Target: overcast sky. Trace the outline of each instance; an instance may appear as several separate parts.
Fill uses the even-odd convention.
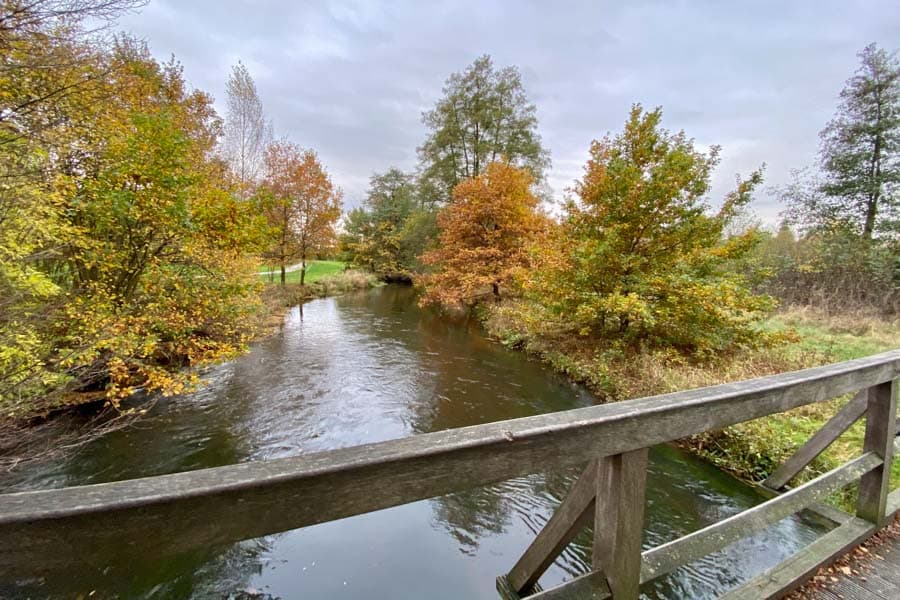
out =
[[[411,170],[417,165],[416,148],[426,136],[420,113],[434,105],[449,74],[463,69],[482,53],[491,54],[496,66],[518,65],[529,97],[537,106],[540,134],[553,159],[548,181],[559,199],[581,172],[591,140],[621,128],[631,103],[663,107],[665,127],[684,130],[702,146],[721,144],[722,156],[710,198],[714,205],[732,187],[736,173],[745,175],[765,161],[767,186],[785,182],[791,170],[814,162],[820,130],[833,113],[841,86],[857,67],[856,53],[872,41],[892,51],[900,47],[900,1],[774,2],[523,2],[313,2],[152,0],[147,7],[120,20],[119,27],[147,40],[156,57],[180,59],[189,83],[213,94],[222,115],[225,84],[231,65],[241,59],[249,68],[277,134],[316,150],[345,195],[346,207],[359,205],[371,174],[394,166]],[[764,191],[758,193],[753,208],[765,222],[775,222],[781,209]]]

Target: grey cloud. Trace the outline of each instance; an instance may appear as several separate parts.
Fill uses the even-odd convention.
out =
[[[733,185],[735,172],[746,174],[766,161],[766,184],[784,183],[790,170],[814,161],[819,131],[832,114],[841,85],[856,67],[856,52],[873,40],[890,49],[900,37],[900,4],[893,2],[648,2],[626,3],[570,2],[310,2],[298,3],[153,0],[146,9],[122,19],[119,26],[147,39],[156,56],[177,55],[190,82],[222,99],[229,66],[239,59],[249,66],[277,132],[318,151],[352,206],[362,200],[370,173],[394,166],[412,170],[416,164],[416,147],[426,134],[419,115],[438,99],[445,78],[485,52],[499,65],[518,64],[528,93],[539,109],[540,130],[554,162],[548,181],[559,198],[579,175],[591,140],[620,128],[632,102],[663,106],[665,127],[684,130],[702,145],[721,144],[723,151],[710,199],[714,205]],[[773,223],[780,208],[761,193],[754,206],[762,218]]]

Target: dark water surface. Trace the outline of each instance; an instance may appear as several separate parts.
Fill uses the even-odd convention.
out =
[[[6,492],[102,482],[295,455],[451,428],[590,405],[591,396],[522,356],[485,339],[476,327],[450,323],[418,308],[410,288],[389,286],[368,292],[312,301],[289,312],[281,333],[258,345],[249,355],[209,372],[209,385],[195,394],[159,401],[148,415],[130,428],[105,435],[66,460],[32,466],[0,477],[0,490]],[[85,576],[0,582],[0,596],[72,598],[95,591],[94,598],[423,598],[497,598],[493,580],[512,566],[560,501],[578,473],[548,466],[546,472],[479,489],[196,553],[174,560],[107,565]],[[651,450],[645,546],[659,545],[763,501],[752,488],[669,446]],[[821,535],[826,525],[794,516],[756,536],[644,586],[647,598],[709,598],[762,570]],[[589,535],[583,534],[541,580],[546,588],[585,571],[590,562]]]

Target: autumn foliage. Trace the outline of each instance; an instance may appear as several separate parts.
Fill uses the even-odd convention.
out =
[[[106,47],[81,37],[74,16],[43,22],[40,14],[29,16],[27,6],[18,20],[12,18],[2,40],[7,61],[2,72],[0,158],[5,182],[0,217],[0,405],[4,418],[36,413],[78,399],[106,398],[114,404],[137,389],[177,394],[197,379],[191,368],[232,356],[243,349],[252,332],[252,316],[258,305],[252,255],[260,249],[267,232],[254,204],[237,199],[225,168],[214,152],[222,127],[209,95],[187,87],[178,63],[157,63],[143,44],[123,37]]]
[[[692,353],[706,353],[758,342],[762,337],[753,325],[772,305],[771,299],[751,293],[747,280],[729,266],[752,248],[758,238],[752,229],[741,235],[726,237],[725,230],[739,209],[749,201],[752,189],[761,181],[761,172],[754,173],[726,198],[718,212],[711,212],[703,199],[708,190],[710,175],[717,162],[718,148],[702,154],[682,132],[673,134],[660,127],[661,110],[645,111],[637,104],[632,110],[623,132],[615,136],[609,135],[593,143],[583,179],[574,187],[579,199],[569,203],[563,225],[547,248],[529,286],[532,297],[566,328],[573,328],[582,336],[606,338],[618,345],[640,344],[673,348]]]
[[[265,176],[262,188],[262,204],[270,225],[275,233],[275,242],[267,254],[281,266],[281,282],[285,282],[285,266],[298,259],[302,263],[300,284],[304,283],[307,260],[317,253],[333,247],[335,240],[334,226],[341,214],[341,191],[335,187],[315,153],[288,142],[278,142],[270,145],[264,154]]]
[[[532,178],[528,171],[502,162],[495,162],[490,164],[482,175],[463,181],[454,188],[452,202],[438,214],[439,243],[436,248],[425,253],[422,258],[425,264],[434,267],[435,271],[424,278],[426,292],[422,300],[424,304],[470,305],[480,298],[489,297],[499,300],[530,265],[529,250],[536,238],[545,228],[548,219],[539,212],[538,200],[531,190]]]

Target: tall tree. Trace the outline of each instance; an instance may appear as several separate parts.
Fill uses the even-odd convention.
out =
[[[384,173],[375,173],[370,180],[370,187],[364,205],[349,212],[345,224],[345,233],[342,237],[342,246],[351,262],[372,272],[384,276],[398,275],[410,269],[412,261],[415,257],[411,250],[405,227],[412,214],[418,207],[417,193],[414,177],[393,167]]]
[[[252,187],[262,172],[264,153],[271,139],[271,126],[267,119],[254,82],[246,66],[239,62],[233,67],[226,86],[226,114],[224,144],[225,155],[238,182],[240,197],[245,200],[249,195]]]
[[[549,153],[542,147],[537,128],[536,108],[526,96],[518,69],[512,66],[496,70],[489,55],[484,55],[472,63],[464,72],[451,74],[443,89],[443,96],[432,110],[423,113],[423,122],[431,132],[419,150],[425,199],[440,202],[449,201],[454,188],[465,179],[479,176],[492,162],[504,160],[515,166],[528,169],[535,181],[542,181],[544,171],[549,164]]]
[[[286,282],[286,267],[289,261],[301,260],[301,286],[305,281],[307,262],[312,256],[331,247],[335,239],[335,225],[341,214],[342,191],[334,186],[329,176],[313,151],[305,150],[289,142],[277,142],[269,145],[264,157],[266,171],[263,187],[267,214],[270,224],[276,232],[276,240],[270,255],[278,261],[281,271],[281,284]]]
[[[529,265],[528,249],[549,221],[538,210],[539,200],[531,191],[532,177],[528,171],[500,162],[487,164],[481,175],[461,182],[454,190],[452,202],[438,214],[439,246],[423,254],[423,262],[436,268],[435,272],[424,277],[426,293],[422,301],[426,304],[460,305],[467,306],[486,296],[499,300],[502,294]]]
[[[665,345],[689,352],[710,353],[758,338],[751,323],[769,301],[751,294],[743,277],[725,267],[748,251],[757,240],[753,231],[725,239],[723,233],[743,205],[749,203],[751,191],[762,179],[759,171],[739,184],[717,213],[709,215],[703,200],[709,188],[710,175],[719,158],[717,146],[708,155],[698,151],[683,132],[673,134],[660,127],[661,110],[645,111],[635,104],[622,133],[593,142],[583,178],[575,187],[579,201],[569,203],[567,217],[555,240],[541,252],[542,262],[534,271],[532,286],[539,300],[567,327],[573,327],[584,336],[607,337],[610,344],[644,343]]]
[[[900,198],[897,193],[900,188],[900,63],[895,56],[871,43],[859,54],[860,66],[841,91],[838,112],[821,133],[821,164],[824,177],[820,194],[804,196],[811,201],[807,207],[819,221],[839,220],[856,226],[864,239],[870,239],[879,228],[900,230],[897,221]]]

